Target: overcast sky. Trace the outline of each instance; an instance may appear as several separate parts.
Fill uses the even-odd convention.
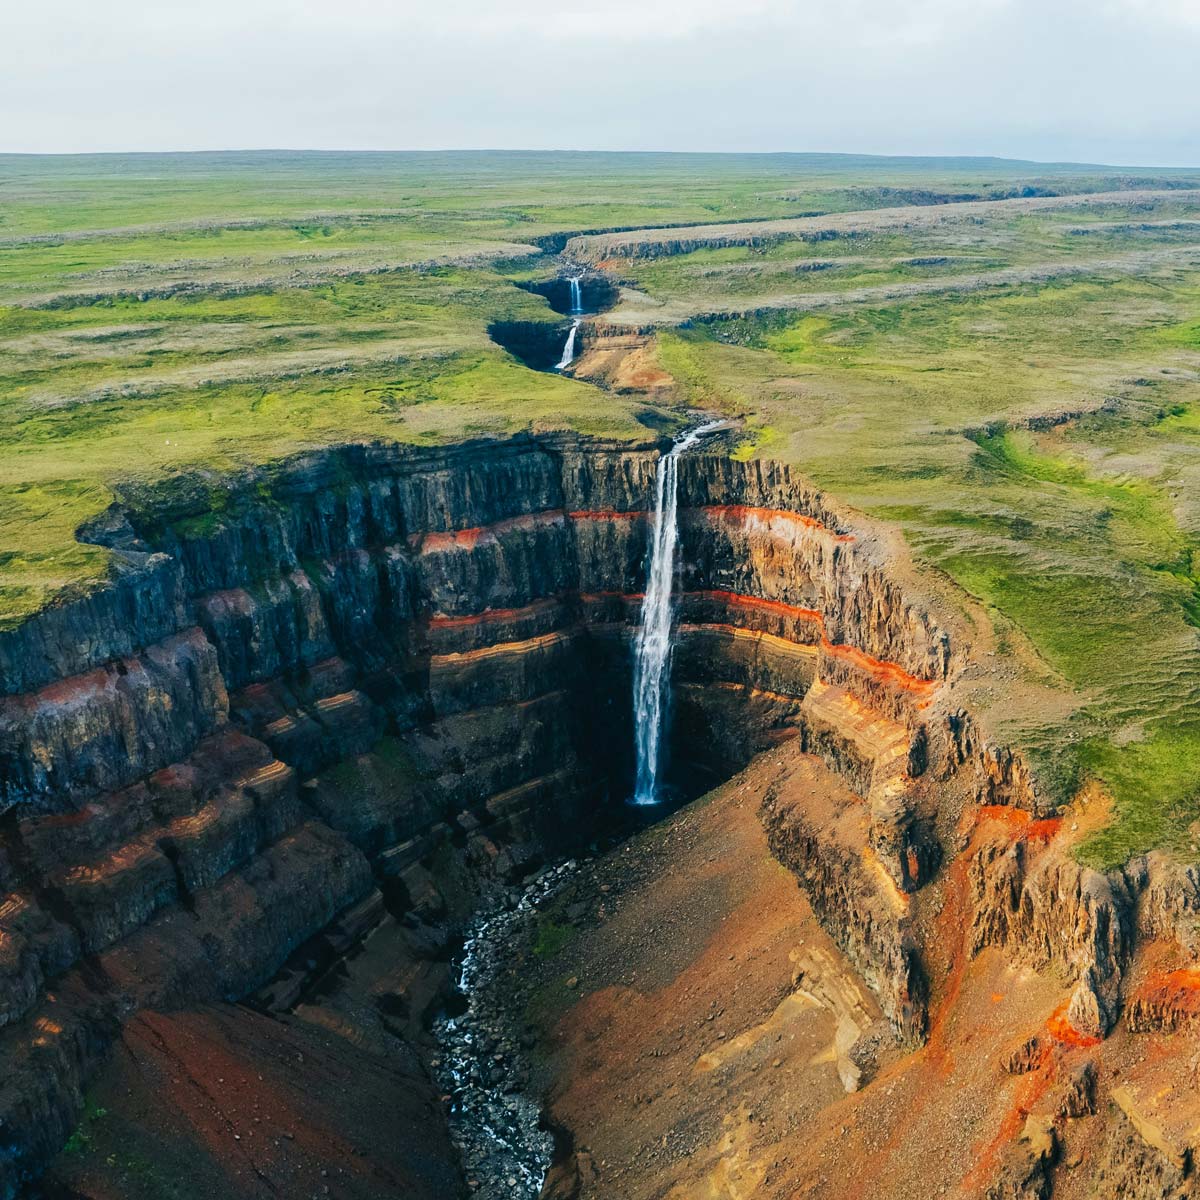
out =
[[[0,151],[72,151],[246,148],[516,148],[723,150],[841,150],[857,152],[975,154],[1133,164],[1200,165],[1200,0],[544,0],[0,0]]]

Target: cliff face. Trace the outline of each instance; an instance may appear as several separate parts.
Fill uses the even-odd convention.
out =
[[[0,1111],[14,1153],[5,1165],[5,1192],[68,1136],[87,1078],[125,1017],[146,1007],[239,996],[266,981],[295,947],[378,886],[403,896],[410,864],[445,839],[464,839],[475,861],[506,874],[603,818],[628,773],[628,633],[638,609],[657,450],[518,438],[433,451],[363,445],[306,457],[270,479],[250,476],[219,492],[202,479],[135,496],[85,535],[113,548],[117,567],[107,590],[52,610],[0,638],[0,801],[4,814],[0,1033],[9,1062]],[[819,497],[776,467],[699,454],[686,462],[682,478],[684,586],[679,654],[678,768],[698,781],[722,773],[777,736],[803,727],[803,698],[822,669],[849,695],[882,696],[899,719],[913,716],[887,676],[941,678],[948,667],[945,640],[863,564]]]
[[[297,946],[380,890],[396,915],[429,903],[423,865],[451,846],[481,875],[516,877],[534,861],[602,824],[621,800],[629,775],[629,640],[639,603],[658,449],[528,437],[435,449],[361,445],[310,455],[269,476],[250,475],[220,487],[199,479],[132,495],[86,536],[114,548],[112,584],[0,636],[0,1053],[11,1068],[0,1082],[0,1196],[7,1196],[63,1143],[76,1123],[86,1083],[124,1023],[140,1011],[243,996],[271,978]],[[677,777],[694,789],[722,777],[780,739],[795,738],[848,781],[856,801],[835,815],[794,796],[767,798],[770,845],[808,890],[818,917],[871,984],[899,1036],[914,1044],[925,1035],[928,994],[912,895],[926,888],[943,858],[955,795],[1036,808],[1019,760],[985,744],[950,699],[955,663],[946,634],[887,578],[874,546],[861,544],[821,497],[779,465],[699,452],[681,462],[681,577],[673,751]],[[1100,1032],[1116,1019],[1128,897],[1109,898],[1087,874],[1038,888],[1023,862],[980,850],[974,860],[980,944],[1017,941],[1045,962],[1066,961],[1086,986],[1078,1018]],[[1068,939],[1051,932],[1065,906],[1088,915]]]

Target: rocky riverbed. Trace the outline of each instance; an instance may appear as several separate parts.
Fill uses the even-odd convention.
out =
[[[450,1097],[451,1136],[459,1150],[471,1194],[484,1200],[531,1200],[539,1195],[554,1149],[553,1137],[542,1122],[540,1106],[527,1092],[530,1071],[524,1057],[523,1032],[509,972],[533,930],[539,911],[557,896],[579,868],[574,859],[543,870],[522,888],[510,888],[497,896],[469,924],[457,966],[457,987],[462,1007],[437,1018],[433,1029],[441,1051],[432,1064],[437,1082]]]

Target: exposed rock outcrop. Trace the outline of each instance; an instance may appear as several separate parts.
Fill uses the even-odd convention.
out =
[[[909,926],[905,901],[888,878],[872,871],[864,859],[867,819],[863,803],[849,791],[835,796],[822,777],[813,775],[802,765],[770,790],[762,806],[770,851],[797,876],[823,925],[876,994],[897,1035],[908,1045],[920,1044],[926,1032],[928,987]]]
[[[1140,1129],[1127,1111],[1130,1106],[1118,1104],[1112,1114],[1102,1160],[1093,1182],[1093,1194],[1106,1200],[1182,1200],[1200,1195],[1200,1182],[1192,1170],[1189,1154]]]
[[[1071,1027],[1087,1037],[1105,1037],[1118,1017],[1122,976],[1131,954],[1133,897],[1122,874],[1107,875],[1083,866],[1061,850],[1043,845],[1057,830],[1057,819],[1017,825],[1016,837],[1006,819],[992,836],[984,835],[970,857],[969,873],[974,899],[973,950],[990,945],[1007,945],[1038,969],[1059,964],[1075,987],[1067,1015]]]

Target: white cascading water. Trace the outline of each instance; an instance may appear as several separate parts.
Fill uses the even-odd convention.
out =
[[[575,355],[575,348],[578,328],[580,323],[577,316],[569,331],[562,355],[555,369],[563,370],[573,362]],[[580,314],[583,310],[582,303],[581,276],[576,276],[569,279],[570,291],[570,314]]]
[[[672,641],[672,597],[675,569],[675,554],[678,538],[677,511],[678,462],[681,456],[725,422],[715,420],[685,434],[659,460],[656,473],[656,503],[646,587],[641,612],[641,621],[634,647],[633,678],[633,707],[636,754],[636,784],[631,803],[637,806],[657,805],[661,800],[659,776],[662,763],[662,748],[668,716]]]
[[[575,356],[575,345],[579,321],[577,318],[572,324],[566,340],[561,358],[556,367],[557,370],[563,370],[571,364]]]

